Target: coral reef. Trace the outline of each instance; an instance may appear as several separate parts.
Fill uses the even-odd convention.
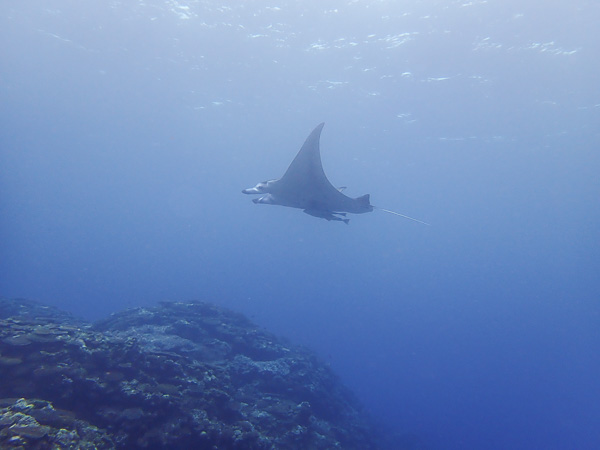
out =
[[[95,324],[88,324],[56,309],[25,300],[0,300],[0,448],[116,448],[323,449],[368,449],[376,447],[368,419],[353,396],[329,369],[307,350],[290,345],[253,324],[243,316],[208,303],[163,303],[153,308],[139,308],[115,314]]]

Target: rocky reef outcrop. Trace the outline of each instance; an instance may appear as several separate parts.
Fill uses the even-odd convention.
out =
[[[368,449],[376,447],[368,419],[353,396],[339,381],[332,371],[307,350],[293,346],[259,328],[241,315],[208,303],[162,303],[158,306],[120,312],[94,324],[88,324],[58,310],[28,300],[0,300],[0,448],[89,448],[306,449]]]

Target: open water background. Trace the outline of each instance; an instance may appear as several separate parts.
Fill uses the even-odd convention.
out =
[[[319,352],[399,445],[436,449],[600,449],[600,176],[600,3],[591,0],[251,1],[193,1],[7,0],[0,3],[0,295],[41,300],[89,319],[162,300],[207,300],[241,311],[266,328]],[[432,223],[428,227],[377,211],[353,217],[349,225],[320,220],[293,209],[254,204],[240,190],[282,175],[312,128],[325,120],[321,144],[323,163],[331,182],[353,197],[370,192],[372,203]]]

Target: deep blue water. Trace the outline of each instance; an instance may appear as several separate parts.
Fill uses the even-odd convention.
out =
[[[269,330],[314,349],[335,370],[394,439],[415,441],[432,449],[600,449],[600,74],[599,3],[593,0],[355,1],[169,1],[31,0],[0,3],[0,296],[34,298],[93,320],[129,306],[151,305],[161,300],[204,299],[241,311]],[[282,175],[313,126],[326,121],[321,142],[323,162],[331,182],[353,197],[370,192],[372,203],[432,223],[426,226],[378,211],[352,217],[349,225],[317,219],[294,209],[254,204],[240,190]]]

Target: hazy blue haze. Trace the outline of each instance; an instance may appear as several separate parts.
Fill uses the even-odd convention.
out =
[[[239,310],[270,330],[317,350],[393,436],[410,436],[433,449],[600,449],[600,35],[600,3],[594,0],[382,1],[195,1],[5,0],[0,5],[0,295],[38,299],[92,319],[123,308],[170,300],[205,299]],[[281,175],[313,127],[325,120],[321,144],[325,170],[334,185],[348,186],[347,195],[370,193],[372,203],[432,223],[428,227],[377,211],[353,217],[349,225],[320,220],[293,209],[253,204],[240,190]]]

